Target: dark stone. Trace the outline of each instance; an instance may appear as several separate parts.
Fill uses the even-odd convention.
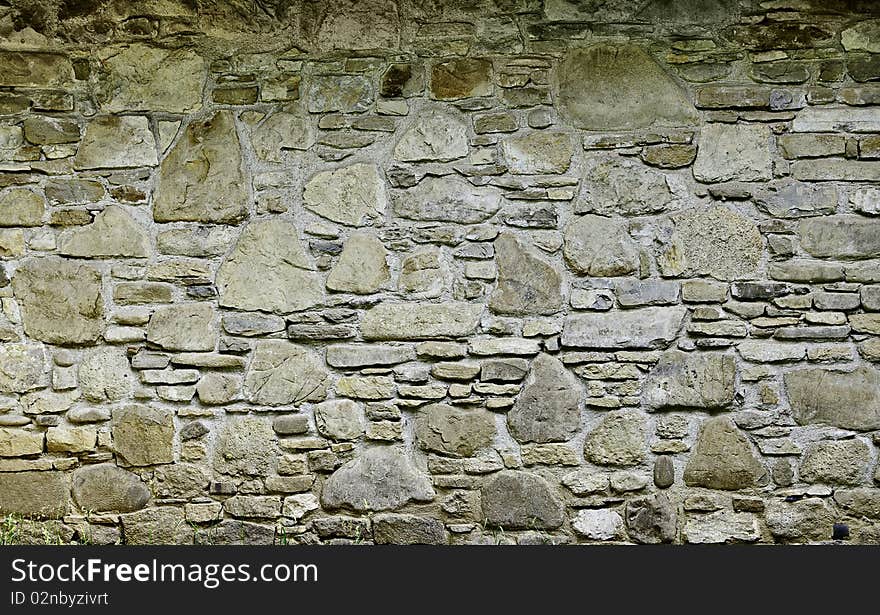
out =
[[[204,530],[195,531],[195,544],[202,545],[271,545],[275,542],[275,531],[273,527],[266,526],[255,523],[235,520],[225,520]]]
[[[674,483],[675,473],[673,462],[671,457],[667,455],[657,457],[655,461],[653,474],[654,478],[654,484],[659,488],[664,489],[670,487]]]
[[[832,30],[814,25],[791,22],[776,22],[771,24],[761,25],[740,25],[731,27],[724,32],[725,37],[729,38],[751,50],[794,49],[803,49],[820,46],[833,40],[834,34]]]
[[[875,81],[880,80],[880,54],[870,54],[872,55],[850,57],[847,61],[847,66],[849,73],[853,80],[860,82]]]
[[[195,421],[185,425],[180,431],[179,434],[181,441],[193,440],[201,437],[209,432],[209,430],[204,424],[199,421]]]
[[[408,514],[384,514],[373,517],[373,532],[375,544],[388,544],[407,545],[420,544],[439,545],[448,543],[448,536],[444,524],[439,520]]]
[[[380,88],[380,96],[391,98],[402,96],[408,83],[412,77],[412,66],[409,64],[391,64],[383,75]]]

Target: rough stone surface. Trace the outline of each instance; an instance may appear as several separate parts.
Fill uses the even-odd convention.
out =
[[[339,292],[349,292],[359,294],[370,294],[376,292],[384,285],[389,282],[391,277],[387,262],[387,252],[381,242],[375,236],[363,233],[355,233],[345,243],[341,256],[327,277],[327,289]]]
[[[0,532],[4,542],[266,544],[880,543],[880,86],[880,8],[869,2],[690,0],[330,0],[100,2],[9,0],[0,9]]]
[[[216,344],[217,331],[216,324],[216,315],[209,304],[195,302],[178,304],[157,309],[150,319],[146,334],[147,340],[167,350],[190,351],[208,351],[213,350]]]
[[[375,510],[393,510],[411,501],[429,501],[434,499],[435,494],[428,478],[400,451],[392,447],[371,447],[361,453],[358,458],[344,465],[333,473],[325,482],[321,495],[322,505],[329,508],[349,508],[356,511]]]
[[[556,357],[542,353],[533,362],[524,386],[513,407],[507,416],[508,427],[512,435],[520,442],[543,442],[566,441],[572,437],[580,425],[580,385],[577,380]]]
[[[60,518],[67,513],[69,494],[68,478],[65,473],[54,471],[28,471],[24,472],[0,472],[0,513],[7,515],[11,514],[47,518]]]
[[[358,163],[331,171],[322,171],[307,181],[303,195],[303,203],[305,208],[323,217],[335,222],[351,226],[359,226],[372,223],[383,216],[386,208],[386,189],[376,166],[372,164]]]
[[[518,471],[502,471],[493,476],[483,487],[481,491],[482,510],[487,522],[493,526],[509,529],[554,529],[562,524],[564,516],[564,508],[561,500],[549,483],[541,477],[533,473]]]
[[[564,346],[591,348],[648,348],[659,345],[666,345],[675,337],[684,319],[685,310],[681,308],[648,307],[635,310],[613,313],[575,314],[566,318],[561,341]]]
[[[647,407],[655,409],[697,409],[716,410],[730,406],[734,399],[736,368],[733,356],[719,354],[691,355],[678,351],[671,351],[664,354],[650,373],[643,387],[643,399]]]
[[[733,423],[730,419],[723,417],[716,417],[706,420],[700,432],[695,449],[691,454],[684,472],[684,480],[687,485],[726,490],[733,490],[756,486],[766,475],[766,471],[754,454],[746,437]]]
[[[871,457],[871,451],[868,445],[859,439],[823,442],[812,445],[806,450],[799,469],[800,478],[806,482],[815,483],[853,485],[858,485],[864,480]]]
[[[414,188],[402,193],[397,192],[392,196],[393,208],[396,216],[407,219],[421,221],[439,221],[472,224],[487,220],[496,214],[501,206],[501,195],[497,190],[487,187],[477,187],[460,178],[452,177],[426,177]]]
[[[498,313],[515,315],[538,314],[553,314],[562,308],[561,278],[558,272],[548,263],[523,246],[513,234],[503,233],[494,242],[498,275],[498,284],[489,302],[490,309]]]
[[[707,275],[720,280],[731,280],[751,277],[757,268],[761,258],[763,244],[760,232],[754,222],[730,209],[718,206],[705,209],[690,210],[674,217],[674,230],[668,246],[660,256],[660,267],[669,275],[692,274]]]
[[[111,425],[114,449],[126,466],[146,466],[174,462],[173,445],[175,431],[172,411],[161,408],[139,405],[128,405],[113,409]]]
[[[248,193],[241,162],[241,148],[232,113],[228,111],[219,111],[207,120],[194,121],[187,125],[183,134],[162,161],[159,172],[158,183],[153,201],[153,217],[158,222],[187,221],[198,221],[210,223],[236,223],[247,216]]]
[[[150,255],[150,243],[146,232],[123,208],[116,206],[109,206],[96,216],[92,224],[65,232],[59,239],[59,253],[67,256],[95,258],[130,257],[145,258]]]
[[[145,507],[150,498],[150,492],[147,486],[134,474],[110,464],[100,464],[85,466],[75,471],[72,476],[72,497],[81,510],[92,512],[108,511],[125,513],[134,511]]]
[[[699,150],[693,167],[694,177],[701,182],[707,183],[734,180],[747,181],[771,180],[772,165],[769,146],[770,130],[761,124],[751,125],[715,123],[705,126],[701,129]]]
[[[220,296],[220,305],[243,310],[259,310],[267,312],[286,313],[310,308],[320,303],[323,295],[319,280],[301,244],[296,227],[287,222],[279,220],[253,221],[246,227],[232,250],[218,269],[215,282]]]
[[[89,122],[86,126],[82,141],[74,161],[75,168],[83,170],[113,168],[124,168],[154,166],[158,164],[155,139],[150,129],[148,118],[143,116],[119,116],[112,115],[99,117]]]
[[[416,436],[421,446],[427,450],[458,457],[470,457],[477,451],[491,444],[495,433],[495,423],[491,414],[483,410],[472,410],[456,408],[445,404],[433,404],[420,410],[416,422]]]
[[[432,160],[447,161],[462,158],[468,154],[467,129],[460,117],[441,107],[436,107],[428,110],[419,116],[418,120],[403,134],[394,149],[394,157],[399,160],[409,162]]]
[[[26,259],[18,268],[12,282],[14,293],[20,305],[25,332],[34,339],[55,344],[91,344],[97,341],[103,330],[104,306],[100,273],[90,265],[53,257]]]
[[[793,416],[798,423],[804,425],[816,423],[822,423],[846,429],[865,431],[880,429],[880,372],[870,367],[864,366],[850,372],[821,369],[801,369],[788,372],[783,377]]]
[[[584,443],[584,454],[587,460],[597,465],[614,466],[631,466],[639,464],[644,460],[646,452],[646,423],[641,414],[630,410],[616,410],[605,415],[596,427],[589,432]]]
[[[328,373],[314,352],[304,347],[284,341],[259,341],[256,346],[245,376],[244,385],[245,394],[252,403],[278,406],[310,401],[321,401],[326,397]]]
[[[696,113],[681,87],[656,63],[646,51],[636,45],[611,46],[603,45],[569,52],[558,68],[559,109],[576,127],[591,130],[607,130],[689,125],[696,122]],[[652,92],[650,99],[639,94],[644,90]]]
[[[618,220],[592,215],[585,215],[577,218],[566,226],[564,233],[564,254],[567,263],[575,272],[592,276],[605,277],[622,276],[635,272],[639,266],[639,255],[637,247],[628,234],[626,223]]]

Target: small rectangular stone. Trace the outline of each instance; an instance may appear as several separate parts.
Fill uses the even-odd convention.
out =
[[[378,365],[393,365],[415,360],[416,353],[412,346],[400,345],[336,344],[327,347],[326,361],[329,365],[339,368],[357,368]]]
[[[847,337],[850,332],[850,326],[816,326],[812,327],[786,327],[778,329],[774,334],[773,338],[787,340],[808,340],[831,339],[842,339]]]
[[[783,156],[788,159],[821,157],[830,156],[843,156],[846,148],[846,139],[843,135],[825,134],[785,134],[778,137],[777,141]]]
[[[540,351],[540,345],[539,341],[533,339],[517,338],[500,338],[484,337],[472,340],[469,345],[469,350],[470,354],[479,356],[502,355],[516,355],[529,356],[538,354]]]
[[[792,174],[796,179],[808,181],[853,181],[880,182],[880,161],[866,160],[851,160],[839,158],[830,158],[818,160],[811,159],[799,160],[792,164]]]

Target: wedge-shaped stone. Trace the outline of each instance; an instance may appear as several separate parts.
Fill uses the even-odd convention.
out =
[[[387,261],[387,251],[380,240],[373,235],[365,233],[355,233],[345,242],[342,254],[328,276],[326,285],[328,289],[340,292],[349,292],[359,294],[370,294],[376,292],[389,282],[391,277]]]
[[[674,339],[684,319],[686,308],[680,307],[649,307],[640,309],[599,313],[590,313],[574,314],[566,317],[561,341],[564,346],[586,348],[647,348],[665,346]]]
[[[729,407],[734,400],[736,368],[733,356],[726,354],[690,354],[675,350],[663,354],[644,382],[642,400],[649,409],[695,409],[716,410]]]
[[[146,117],[140,116],[103,116],[92,120],[87,124],[83,138],[74,161],[74,167],[79,170],[106,168],[120,168],[154,166],[158,164],[155,140]]]
[[[103,328],[104,305],[100,273],[89,265],[55,257],[25,259],[19,266],[12,281],[15,296],[21,308],[24,330],[31,338],[53,344],[93,344],[101,335]]]
[[[793,417],[801,425],[819,423],[859,431],[870,431],[880,429],[880,371],[866,366],[862,366],[850,372],[844,372],[818,368],[797,370],[784,374],[784,381]]]
[[[386,188],[377,166],[373,164],[358,163],[330,171],[321,171],[310,178],[305,185],[303,196],[303,206],[316,214],[338,223],[350,226],[360,226],[374,224],[382,218],[386,209]]]
[[[153,203],[153,215],[156,222],[193,221],[213,223],[237,223],[247,216],[249,199],[246,179],[242,169],[241,147],[231,111],[223,110],[204,120],[192,121],[161,163]]]
[[[321,504],[328,509],[345,508],[362,511],[394,510],[411,501],[424,502],[434,500],[435,494],[428,476],[418,469],[402,451],[393,447],[372,447],[364,450],[353,460],[340,467],[325,481],[321,494]]]
[[[515,235],[503,232],[494,242],[498,275],[498,284],[490,299],[489,306],[495,312],[514,315],[553,314],[562,308],[561,277],[558,271],[550,264],[522,245]]]
[[[687,463],[684,474],[684,481],[688,486],[727,490],[735,490],[756,486],[766,478],[766,471],[754,454],[745,435],[727,417],[716,417],[706,420],[701,429],[695,449]]]
[[[323,296],[320,280],[304,250],[295,227],[286,221],[271,219],[251,222],[242,233],[234,248],[218,269],[215,282],[220,296],[219,302],[221,306],[245,310],[271,312],[282,314],[307,309],[321,303]]]
[[[683,90],[644,49],[633,45],[614,46],[602,45],[584,49],[576,49],[567,54],[557,69],[558,104],[560,111],[575,127],[591,130],[633,129],[664,126],[693,125],[699,117]],[[643,95],[648,90],[651,96]]]
[[[313,350],[282,340],[264,340],[257,343],[244,380],[244,388],[247,399],[252,403],[276,406],[300,403],[306,401],[320,401],[326,398],[329,374],[319,356]]]
[[[86,258],[104,258],[125,257],[146,258],[151,254],[150,241],[146,230],[139,224],[120,206],[110,205],[96,216],[92,224],[64,231],[58,241],[58,252],[63,255]]]
[[[541,354],[534,359],[523,389],[507,417],[508,426],[511,434],[520,442],[562,442],[571,439],[580,426],[580,411],[581,385],[575,376],[565,368],[561,361],[547,354]]]
[[[497,189],[485,186],[478,187],[457,176],[445,176],[443,177],[426,177],[416,186],[405,191],[397,190],[392,197],[394,214],[402,218],[421,221],[443,221],[464,224],[474,224],[487,220],[496,214],[501,207],[501,195]]]

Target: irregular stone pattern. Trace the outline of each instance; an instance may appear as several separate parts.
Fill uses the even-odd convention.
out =
[[[880,7],[870,2],[694,0],[430,0],[73,2],[13,0],[0,13],[0,542],[240,544],[880,543]]]

